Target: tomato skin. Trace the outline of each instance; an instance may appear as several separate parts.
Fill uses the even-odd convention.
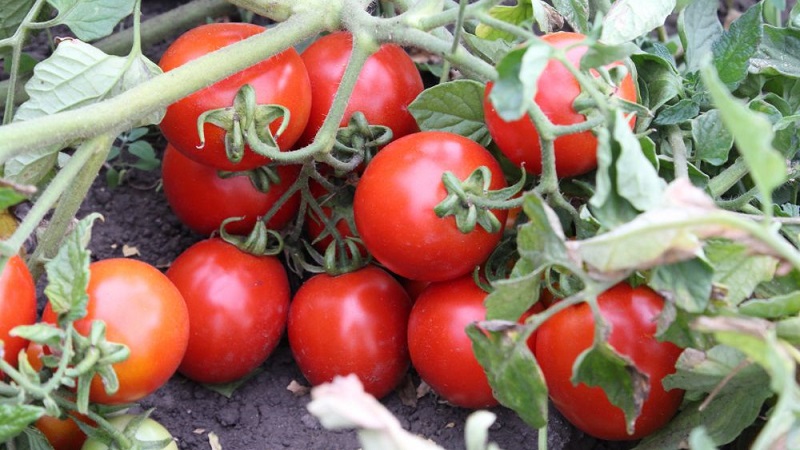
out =
[[[90,401],[103,404],[117,404],[135,402],[149,395],[166,383],[175,372],[185,352],[189,337],[189,318],[186,305],[179,291],[166,276],[153,266],[141,261],[122,258],[113,258],[91,263],[90,268],[90,279],[87,291],[89,297],[86,316],[74,323],[76,330],[83,335],[88,335],[93,320],[103,320],[106,324],[106,340],[127,345],[130,351],[129,359],[113,366],[119,379],[120,388],[115,394],[107,394],[99,377],[91,380]],[[56,323],[57,317],[48,302],[43,313],[42,322]]]
[[[226,224],[225,230],[232,234],[249,234],[258,218],[266,214],[282,195],[287,192],[299,175],[300,165],[283,165],[276,168],[281,183],[271,185],[267,193],[259,191],[246,176],[237,176],[226,178],[219,177],[216,169],[196,162],[175,149],[172,145],[167,145],[162,162],[162,177],[164,193],[171,209],[182,223],[198,234],[208,235],[219,229],[223,221],[230,217],[244,217],[244,219]],[[300,194],[293,196],[283,204],[267,223],[268,228],[278,230],[287,225],[297,213],[300,203]]]
[[[233,381],[245,376],[265,361],[278,344],[285,328],[290,298],[290,290],[286,270],[275,256],[256,256],[242,251],[219,238],[211,238],[194,244],[178,256],[167,271],[167,275],[182,293],[188,307],[191,329],[188,347],[178,371],[190,379],[205,383],[223,383]]]
[[[402,138],[389,144],[376,155],[367,167],[357,186],[354,201],[354,216],[357,229],[367,249],[379,262],[395,273],[405,278],[428,281],[441,281],[455,278],[470,272],[490,255],[502,236],[502,229],[491,234],[479,226],[467,234],[458,230],[454,217],[438,218],[434,212],[434,207],[447,197],[442,178],[443,172],[450,171],[459,179],[464,180],[478,167],[487,166],[492,173],[491,190],[507,187],[499,164],[485,148],[466,138],[448,132],[420,132]],[[501,224],[505,222],[507,213],[504,209],[494,211]]]
[[[419,130],[415,120],[408,110],[408,106],[424,88],[422,79],[413,61],[401,47],[393,44],[383,44],[378,51],[369,58],[361,71],[339,127],[346,126],[352,114],[357,111],[362,112],[370,124],[387,126],[393,130],[393,140]],[[306,48],[301,55],[308,71],[311,83],[312,103],[308,124],[299,142],[304,145],[311,142],[325,119],[332,103],[336,91],[340,83],[352,51],[352,35],[347,32],[335,32],[320,38]]]
[[[484,112],[488,129],[493,139],[504,155],[515,164],[519,166],[524,163],[527,171],[536,174],[541,174],[542,170],[541,150],[538,133],[533,123],[527,115],[515,121],[505,122],[498,114],[488,98],[494,85],[490,82],[486,87],[484,99]],[[574,99],[581,93],[580,85],[561,63],[551,60],[546,66],[537,83],[538,89],[534,100],[554,125],[570,125],[584,122],[587,118],[573,109]],[[591,131],[559,136],[554,142],[556,162],[556,172],[559,177],[568,177],[580,175],[595,169],[597,165],[597,140]],[[558,32],[541,36],[544,41],[558,48],[562,48],[584,40],[583,34],[568,32]],[[631,75],[627,74],[614,92],[617,97],[634,102],[637,100],[636,86]],[[579,46],[568,51],[567,57],[574,65],[579,65],[581,57],[587,52],[587,46]],[[621,64],[616,62],[607,67]],[[629,124],[633,127],[635,119]]]
[[[583,384],[576,386],[571,383],[572,369],[575,359],[585,350],[591,347],[593,341],[594,323],[590,307],[585,303],[572,306],[556,314],[538,328],[535,354],[547,382],[551,399],[560,412],[578,428],[595,437],[608,440],[632,440],[642,438],[666,424],[681,404],[684,391],[678,390],[665,391],[661,383],[663,377],[675,371],[675,363],[683,350],[669,342],[660,342],[655,339],[657,317],[663,308],[664,299],[646,285],[634,288],[622,282],[597,297],[603,317],[613,327],[609,337],[609,344],[621,354],[632,360],[638,369],[649,376],[650,393],[636,422],[634,435],[627,435],[623,412],[609,402],[604,392],[598,387],[589,387]]]
[[[475,284],[471,276],[465,276],[457,279],[431,284],[420,293],[414,305],[409,319],[408,332],[409,349],[413,366],[423,380],[441,397],[456,406],[475,409],[492,407],[498,405],[483,369],[473,354],[472,343],[466,332],[466,327],[471,323],[485,319],[486,312],[484,301],[488,294]]]
[[[94,422],[82,415],[76,412],[71,412],[70,417],[62,419],[55,417],[44,415],[35,422],[35,427],[43,433],[54,450],[80,450],[87,438],[86,434],[80,429],[74,420],[80,420],[95,426]]]
[[[28,342],[20,337],[12,337],[8,334],[14,327],[22,325],[32,325],[36,319],[36,292],[35,285],[29,270],[20,256],[14,255],[7,262],[0,275],[0,340],[3,344],[3,359],[13,367],[17,366],[19,352],[25,348]],[[0,382],[5,375],[0,370]]]
[[[138,439],[144,441],[156,441],[174,438],[165,427],[155,420],[148,417],[142,423],[136,431],[134,436]],[[109,419],[109,421],[117,430],[124,430],[135,416],[130,414],[123,414]],[[88,439],[83,445],[82,450],[108,450],[109,446],[95,439]],[[174,441],[162,449],[164,450],[179,450],[177,445]]]
[[[162,132],[168,141],[187,156],[198,162],[226,171],[249,170],[265,164],[270,160],[247,149],[241,161],[235,164],[227,159],[224,143],[224,131],[215,125],[204,124],[205,146],[199,150],[200,141],[197,131],[197,119],[204,111],[232,106],[237,91],[245,84],[250,84],[255,90],[257,104],[277,104],[285,106],[290,112],[290,122],[287,128],[276,140],[281,150],[287,150],[296,142],[306,125],[311,103],[311,90],[305,66],[296,51],[290,48],[259,63],[192,94],[170,105],[160,125]],[[165,52],[158,65],[166,72],[211,52],[265,31],[265,28],[253,24],[239,23],[210,23],[193,28],[176,39]],[[278,130],[280,121],[275,121],[269,126],[273,133]]]
[[[411,301],[399,282],[383,270],[374,266],[367,266],[359,270],[334,277],[321,273],[306,281],[297,292],[290,307],[288,325],[289,343],[298,366],[312,386],[331,381],[335,375],[356,374],[364,385],[365,391],[378,398],[385,396],[398,386],[407,372],[409,361],[406,337]]]

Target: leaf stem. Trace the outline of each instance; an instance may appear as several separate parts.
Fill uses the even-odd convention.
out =
[[[750,172],[747,165],[742,157],[739,157],[729,166],[709,181],[707,188],[712,198],[717,199],[722,195],[729,190],[745,176]]]
[[[687,178],[688,180],[689,174],[688,169],[687,150],[686,146],[683,140],[683,133],[677,125],[672,125],[668,127],[668,142],[672,148],[674,165],[674,176],[676,179],[681,178]]]

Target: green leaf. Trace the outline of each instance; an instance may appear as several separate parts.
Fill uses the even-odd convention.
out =
[[[552,265],[569,265],[570,261],[565,244],[566,239],[558,218],[555,213],[537,193],[530,193],[525,195],[523,203],[523,211],[530,220],[518,228],[517,245],[521,257],[530,262],[534,270]]]
[[[553,0],[552,3],[556,10],[562,15],[575,31],[586,34],[590,31],[591,27],[589,13],[590,8],[588,0]]]
[[[642,48],[648,53],[633,54],[631,58],[637,68],[637,72],[640,86],[644,86],[648,93],[648,98],[646,104],[651,110],[656,111],[662,106],[680,95],[683,91],[682,80],[678,72],[671,54],[663,45],[655,43]]]
[[[585,71],[594,68],[600,67],[626,58],[635,53],[640,51],[637,45],[629,42],[615,45],[607,45],[600,42],[596,42],[588,48],[587,52],[583,56],[580,61],[580,69]]]
[[[613,4],[603,20],[603,26],[600,40],[607,44],[613,45],[631,41],[664,24],[667,17],[675,9],[676,0],[652,0],[648,1],[632,0],[617,0]]]
[[[463,32],[462,37],[465,42],[465,46],[474,54],[494,65],[504,57],[512,48],[512,44],[507,41],[501,40],[490,41],[482,39],[470,33]]]
[[[778,28],[763,24],[763,33],[761,42],[756,53],[750,60],[750,71],[758,74],[777,75],[783,75],[795,78],[800,78],[800,29]]]
[[[22,432],[24,428],[35,421],[45,413],[44,409],[40,407],[29,405],[22,405],[0,404],[0,442],[4,442],[16,436]]]
[[[498,78],[491,91],[489,97],[499,116],[506,121],[518,120],[526,113],[537,92],[538,79],[548,63],[552,52],[552,47],[541,39],[533,39],[524,47],[513,50],[504,57],[497,66]]]
[[[520,0],[514,5],[495,5],[489,9],[489,15],[496,19],[510,24],[524,26],[524,24],[531,22],[534,16],[534,8],[532,1],[539,3],[539,0]],[[514,35],[491,27],[482,23],[475,28],[475,35],[481,39],[490,40],[496,40],[500,39],[509,41],[513,41],[516,39]]]
[[[15,33],[17,29],[24,19],[27,14],[34,4],[34,0],[4,0],[2,9],[0,7],[0,40],[10,37]]]
[[[138,169],[148,171],[153,170],[159,167],[160,162],[156,155],[155,151],[150,143],[146,141],[141,140],[132,142],[128,147],[128,151],[138,159],[132,166]]]
[[[487,320],[499,320],[516,321],[534,304],[538,302],[542,277],[542,270],[536,270],[523,275],[519,274],[513,278],[496,280],[492,284],[493,290],[484,301],[487,311],[486,316]]]
[[[601,387],[605,392],[610,402],[624,411],[628,433],[633,433],[635,420],[641,412],[642,405],[649,394],[649,380],[646,374],[640,372],[632,362],[618,353],[606,342],[596,343],[590,348],[583,352],[576,360],[573,369],[572,383],[576,385],[582,383],[591,386]]]
[[[667,106],[660,111],[654,120],[655,125],[676,125],[687,121],[697,116],[700,111],[699,105],[690,99],[683,99],[672,105]]]
[[[102,217],[98,214],[91,214],[76,224],[75,228],[66,238],[55,257],[45,264],[48,280],[48,284],[45,289],[45,293],[55,313],[69,321],[85,316],[88,297],[86,290],[89,280],[90,252],[87,248],[91,235],[91,229],[95,220]]]
[[[53,450],[52,446],[43,433],[36,428],[31,426],[24,428],[23,432],[13,440],[17,450]]]
[[[60,340],[64,337],[64,331],[54,325],[42,322],[33,325],[19,326],[15,327],[11,333],[14,336],[19,336],[26,340],[44,344],[58,344]]]
[[[742,16],[732,23],[729,29],[712,45],[713,61],[722,82],[731,87],[738,85],[747,75],[750,59],[754,55],[761,40],[761,4],[757,4],[748,9]]]
[[[469,325],[466,331],[472,342],[475,355],[486,373],[490,385],[498,401],[503,405],[515,411],[526,423],[535,428],[539,428],[547,424],[547,389],[543,375],[530,350],[525,339],[521,339],[515,324],[499,325],[499,322],[484,322],[483,330],[474,324]]]
[[[768,319],[775,319],[795,316],[800,314],[800,291],[794,291],[792,293],[781,295],[768,299],[754,299],[740,304],[738,311],[743,314],[754,317],[758,317]]]
[[[16,186],[4,183],[5,182],[0,181],[0,210],[3,210],[11,206],[13,206],[25,200],[32,192],[24,192]]]
[[[679,34],[684,48],[688,71],[693,72],[699,70],[706,59],[712,54],[714,42],[718,40],[723,33],[723,28],[717,17],[717,9],[719,4],[718,0],[694,0],[679,15],[678,24]]]
[[[723,124],[719,109],[712,109],[698,116],[691,120],[691,129],[696,151],[697,158],[715,166],[720,166],[727,162],[730,151],[733,145],[733,136]]]
[[[774,134],[772,125],[764,116],[754,112],[731,95],[718,78],[713,67],[707,66],[701,70],[702,79],[708,90],[715,105],[719,109],[723,123],[732,134],[738,150],[743,157],[750,171],[750,174],[760,193],[762,203],[766,209],[771,209],[772,199],[772,191],[783,184],[787,178],[787,170],[785,161],[782,155],[772,147],[772,141]]]
[[[27,151],[6,161],[3,167],[5,179],[18,184],[27,185],[35,185],[49,175],[58,161],[58,149],[50,147],[38,147]]]
[[[724,240],[712,240],[705,247],[705,255],[714,268],[714,283],[724,294],[721,298],[730,305],[737,305],[750,297],[757,285],[763,282],[771,280],[777,268],[777,260],[771,257],[752,255],[751,250],[745,244]]]
[[[55,19],[56,23],[68,26],[79,39],[89,41],[104,37],[112,33],[115,26],[124,18],[131,14],[136,1],[132,0],[47,0],[49,4],[56,8],[59,12]]]
[[[485,146],[489,144],[491,138],[485,124],[483,112],[483,106],[484,84],[471,80],[457,80],[437,85],[425,90],[409,105],[408,109],[417,121],[421,130],[426,131],[430,130],[447,131],[467,137]]]
[[[714,274],[714,269],[707,261],[699,258],[656,267],[653,271],[649,286],[662,293],[668,292],[679,308],[692,313],[699,313],[704,311],[708,305],[712,290],[712,278]]]

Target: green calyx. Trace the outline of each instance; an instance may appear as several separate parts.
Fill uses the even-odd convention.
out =
[[[247,253],[257,256],[269,256],[276,255],[283,250],[283,238],[278,232],[268,229],[263,221],[257,220],[249,235],[245,236],[233,235],[227,232],[225,228],[228,223],[243,219],[242,217],[232,217],[223,221],[219,229],[220,236],[224,241]]]
[[[256,189],[263,193],[269,192],[271,186],[279,184],[281,181],[280,176],[274,168],[270,166],[263,166],[252,170],[232,172],[228,171],[218,171],[218,177],[225,179],[240,176],[247,176]]]
[[[354,167],[364,162],[368,163],[371,158],[379,148],[389,143],[393,137],[392,130],[386,126],[370,124],[362,112],[358,111],[352,114],[347,126],[338,129],[332,153],[333,157],[342,162]]]

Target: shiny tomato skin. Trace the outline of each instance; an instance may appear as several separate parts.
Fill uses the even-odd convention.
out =
[[[487,126],[493,139],[504,155],[519,167],[523,162],[527,171],[536,174],[542,174],[541,150],[538,133],[533,123],[527,115],[515,121],[505,122],[497,113],[489,98],[494,83],[489,82],[486,87],[484,99],[484,110]],[[554,125],[570,125],[584,122],[587,118],[574,110],[573,105],[575,99],[581,92],[578,82],[561,63],[551,60],[547,65],[539,79],[535,101]],[[559,136],[555,141],[556,172],[559,177],[568,177],[580,175],[595,169],[597,165],[597,140],[591,131]],[[585,36],[572,32],[558,32],[541,36],[544,41],[559,49],[582,41]],[[616,89],[615,95],[623,99],[634,102],[637,100],[637,91],[632,76],[628,73]],[[568,50],[567,57],[576,67],[587,50],[584,45]],[[610,67],[622,63],[613,63]],[[635,124],[632,118],[631,127]]]
[[[370,124],[387,126],[393,131],[393,140],[419,130],[415,120],[408,110],[408,106],[424,88],[422,79],[413,61],[401,47],[393,44],[383,44],[378,51],[369,58],[361,71],[340,126],[346,126],[352,114],[357,111],[362,112]],[[304,50],[301,56],[306,65],[311,83],[312,103],[308,124],[300,140],[300,144],[307,144],[311,142],[325,119],[332,103],[336,91],[340,83],[352,51],[352,34],[340,31],[321,37]]]
[[[167,271],[167,275],[184,296],[189,311],[191,333],[187,350],[178,371],[190,379],[205,383],[224,383],[236,380],[246,375],[264,362],[279,343],[285,328],[290,297],[290,291],[286,270],[275,256],[256,256],[242,251],[219,238],[211,238],[194,244],[178,256]]]
[[[18,353],[26,347],[27,341],[19,337],[13,337],[9,335],[10,331],[17,326],[24,325],[31,325],[35,322],[37,312],[35,284],[27,267],[20,256],[14,255],[7,262],[0,275],[0,340],[3,344],[3,359],[13,367],[17,367]],[[0,370],[0,382],[4,375]]]
[[[185,302],[179,291],[166,276],[153,266],[141,261],[122,258],[112,258],[92,263],[90,267],[90,279],[87,291],[89,297],[86,316],[74,323],[76,330],[83,335],[88,335],[93,320],[103,320],[106,324],[106,337],[108,341],[127,345],[130,351],[129,359],[113,366],[119,380],[120,388],[114,395],[106,393],[100,377],[93,378],[90,393],[90,401],[103,404],[120,404],[138,401],[164,385],[175,372],[186,350],[189,337],[189,317]],[[42,322],[55,323],[57,318],[49,303],[43,313]]]
[[[412,364],[421,378],[441,397],[456,406],[475,409],[492,407],[498,405],[483,369],[473,354],[472,343],[465,329],[471,323],[485,319],[486,312],[484,301],[488,294],[475,284],[472,276],[468,275],[457,279],[430,284],[419,294],[410,315],[408,329],[408,341]]]
[[[502,230],[491,234],[478,225],[469,234],[459,231],[453,216],[438,218],[433,208],[447,197],[442,178],[443,173],[449,171],[462,181],[480,166],[487,166],[492,174],[490,189],[494,190],[506,187],[506,182],[499,164],[487,150],[473,141],[453,133],[431,131],[411,134],[389,144],[376,155],[367,167],[356,188],[354,203],[354,216],[357,230],[369,252],[383,265],[393,272],[405,278],[428,281],[441,281],[455,278],[470,272],[487,258],[502,237]],[[505,222],[507,214],[506,210],[494,210],[501,224]]]
[[[642,438],[666,424],[682,403],[683,390],[664,391],[661,381],[665,376],[674,372],[676,361],[683,350],[671,343],[657,341],[654,336],[657,325],[657,318],[663,308],[664,300],[655,291],[643,285],[635,288],[622,282],[597,297],[602,314],[612,328],[609,338],[610,345],[621,354],[632,360],[638,369],[649,376],[650,393],[636,422],[634,435],[627,435],[623,412],[609,402],[604,392],[598,387],[589,387],[584,384],[574,386],[571,381],[573,364],[579,354],[590,347],[593,341],[594,323],[589,305],[585,303],[572,306],[556,314],[537,329],[535,354],[547,383],[551,400],[562,414],[578,428],[595,437],[608,440],[630,440]]]
[[[162,132],[168,141],[187,156],[198,162],[227,171],[248,170],[265,164],[270,160],[247,149],[241,161],[233,164],[227,157],[224,144],[224,130],[214,125],[204,124],[205,145],[199,150],[200,141],[197,131],[197,119],[204,111],[232,106],[236,94],[243,85],[250,84],[255,89],[257,104],[280,104],[290,110],[290,122],[287,129],[276,139],[281,150],[287,150],[296,142],[306,125],[311,104],[311,90],[306,69],[296,50],[290,48],[282,52],[182,99],[170,105],[160,125]],[[158,65],[166,72],[211,52],[266,31],[262,26],[243,23],[212,23],[199,26],[188,31],[175,40],[165,52]],[[274,134],[279,128],[280,119],[269,125]]]
[[[332,277],[326,274],[319,274],[306,281],[296,293],[290,307],[288,325],[289,343],[296,362],[306,379],[313,385],[331,381],[335,375],[357,374],[367,392],[378,398],[385,396],[398,386],[407,372],[409,361],[406,337],[411,301],[399,282],[383,270],[374,266],[367,266],[356,271]]]
[[[69,417],[62,419],[46,415],[39,418],[35,423],[35,427],[43,433],[54,450],[80,450],[88,436],[80,429],[75,420],[80,420],[95,426],[94,422],[76,412],[71,412]]]
[[[280,183],[272,185],[266,193],[258,190],[246,175],[221,178],[217,170],[212,167],[201,164],[185,156],[171,145],[167,145],[162,162],[162,177],[164,193],[170,207],[181,222],[197,234],[206,235],[218,230],[224,220],[230,217],[244,217],[244,219],[227,224],[226,229],[229,233],[245,235],[249,233],[258,218],[266,214],[270,209],[289,189],[296,180],[300,171],[300,165],[282,165],[275,169],[280,179]],[[297,213],[300,203],[300,197],[298,193],[284,203],[266,224],[268,228],[278,230],[287,225]]]

